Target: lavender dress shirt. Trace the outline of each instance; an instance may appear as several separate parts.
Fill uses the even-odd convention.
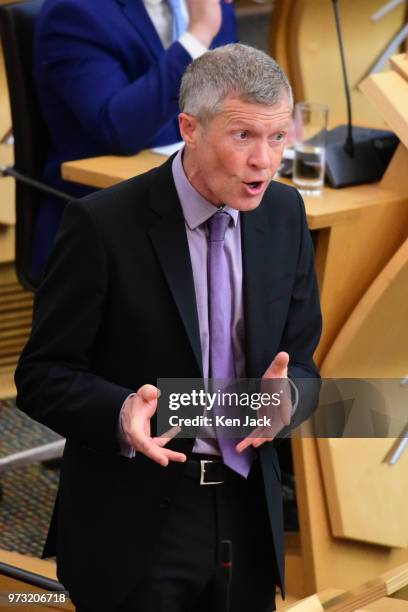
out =
[[[183,149],[178,152],[173,161],[172,168],[173,177],[183,213],[192,267],[199,325],[202,359],[203,373],[204,379],[208,378],[209,372],[209,328],[207,267],[208,245],[208,232],[207,221],[218,209],[202,196],[189,181],[184,170],[182,161]],[[227,206],[223,209],[231,215],[231,221],[225,235],[224,246],[228,262],[232,294],[233,306],[232,337],[235,365],[236,378],[245,378],[244,326],[242,279],[242,263],[240,218],[239,211]],[[220,455],[217,439],[200,437],[195,442],[192,452],[207,454]],[[119,438],[122,454],[133,457],[136,452],[124,443],[119,426]]]
[[[183,212],[191,260],[195,290],[199,325],[204,378],[208,378],[209,372],[209,331],[207,266],[208,246],[208,232],[207,221],[218,209],[202,196],[192,185],[185,174],[182,162],[183,149],[174,158],[172,169],[174,181]],[[237,378],[245,377],[244,330],[242,281],[242,262],[240,220],[239,211],[226,206],[224,210],[229,213],[232,219],[225,235],[224,247],[227,256],[232,292],[233,308],[232,337],[236,374]],[[220,454],[216,439],[197,438],[192,452],[210,454]]]

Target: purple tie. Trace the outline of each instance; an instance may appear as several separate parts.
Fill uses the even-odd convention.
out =
[[[208,221],[209,231],[208,267],[210,350],[210,375],[212,379],[235,380],[235,369],[232,339],[232,293],[230,273],[228,262],[224,249],[224,240],[227,227],[232,217],[226,212],[217,211]],[[242,453],[236,453],[235,447],[239,440],[223,437],[217,427],[218,442],[224,463],[232,469],[246,478],[249,473],[253,457],[253,448],[248,448]],[[215,415],[221,414],[221,407],[215,405]]]

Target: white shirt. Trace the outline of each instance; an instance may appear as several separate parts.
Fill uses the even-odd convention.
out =
[[[172,42],[172,14],[166,0],[143,0],[147,12],[165,49],[171,46]],[[188,32],[185,32],[178,41],[194,59],[200,56],[209,49],[204,45],[194,36]],[[185,0],[181,0],[181,9],[183,12],[188,22],[188,12]]]

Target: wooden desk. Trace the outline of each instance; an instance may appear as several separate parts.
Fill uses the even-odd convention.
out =
[[[313,233],[316,252],[316,265],[319,282],[324,320],[324,333],[315,358],[320,363],[354,307],[406,236],[408,229],[408,210],[405,197],[396,189],[387,189],[376,184],[337,190],[326,188],[322,197],[306,197],[305,201],[309,226]],[[68,180],[100,188],[108,187],[162,164],[165,160],[164,156],[145,151],[134,156],[126,157],[106,156],[64,163],[62,167],[62,176]]]

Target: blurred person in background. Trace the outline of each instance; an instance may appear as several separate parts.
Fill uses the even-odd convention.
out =
[[[175,143],[181,139],[177,121],[178,99],[181,77],[188,64],[211,48],[237,40],[237,33],[233,0],[45,0],[36,25],[34,40],[34,73],[42,112],[50,137],[49,153],[43,177],[45,182],[77,198],[90,193],[95,189],[62,180],[60,166],[65,161],[103,155],[132,155],[144,149]],[[32,272],[40,278],[55,239],[65,202],[47,195],[41,201],[35,227]]]

